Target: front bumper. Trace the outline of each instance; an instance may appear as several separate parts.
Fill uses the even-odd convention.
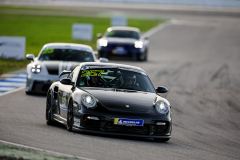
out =
[[[123,136],[135,137],[148,138],[171,138],[171,136],[169,135],[147,135],[131,134],[117,133],[105,132],[101,131],[87,130],[80,128],[74,126],[73,129],[74,131],[78,131],[90,133],[102,134],[106,135],[110,135]]]
[[[53,82],[54,81],[58,79],[58,76],[52,75],[45,76],[41,75],[38,75],[34,74],[36,75],[30,74],[32,75],[28,75],[27,78],[26,87],[25,91],[31,93],[43,93],[43,94],[47,93],[47,92],[49,88]]]
[[[143,50],[142,49],[134,48],[130,49],[126,49],[126,53],[122,54],[118,54],[114,53],[112,48],[105,47],[101,47],[98,51],[100,57],[110,58],[113,57],[124,57],[133,59],[137,59],[143,54]]]
[[[170,119],[166,118],[166,117],[162,119],[154,120],[151,118],[144,118],[144,125],[142,126],[132,126],[116,125],[113,123],[114,119],[114,117],[106,116],[100,116],[85,114],[83,115],[74,115],[74,119],[78,121],[80,121],[80,123],[75,123],[73,124],[73,128],[78,131],[82,131],[86,132],[102,134],[116,135],[127,136],[141,137],[150,138],[170,138],[171,136],[172,124]],[[99,118],[99,120],[88,119],[87,116],[94,116]],[[157,125],[158,122],[165,123],[165,125]],[[129,119],[131,118],[133,117],[129,117]],[[137,119],[136,116],[135,119]]]

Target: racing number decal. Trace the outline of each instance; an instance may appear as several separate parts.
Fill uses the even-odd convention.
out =
[[[83,70],[82,73],[81,77],[85,77],[89,75],[89,71],[87,70]]]
[[[55,52],[54,51],[54,49],[46,49],[44,50],[43,50],[42,54],[47,54]]]
[[[101,74],[105,71],[103,70],[83,70],[82,73],[81,77],[92,76],[99,76],[100,78]]]

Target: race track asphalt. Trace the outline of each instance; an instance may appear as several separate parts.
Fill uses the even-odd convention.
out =
[[[198,14],[183,14],[179,13],[174,16],[174,13],[148,11],[147,14],[157,17],[167,16],[174,17],[176,21],[153,35],[150,39],[149,57],[147,62],[115,61],[110,61],[121,63],[135,65],[142,68],[147,72],[155,87],[160,86],[166,86],[170,91],[162,96],[169,100],[172,106],[173,114],[173,128],[172,137],[169,142],[163,143],[154,142],[152,139],[147,139],[89,134],[68,132],[63,125],[47,126],[45,122],[45,96],[28,95],[22,90],[9,94],[0,97],[0,139],[3,140],[58,152],[94,159],[108,160],[117,159],[127,159],[131,160],[136,159],[148,160],[171,159],[209,159],[214,160],[239,159],[240,155],[240,39],[240,18],[235,16],[230,16]],[[140,15],[145,13],[137,10],[124,10],[125,13]]]

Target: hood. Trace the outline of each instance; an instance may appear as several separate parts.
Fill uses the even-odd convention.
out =
[[[110,90],[88,89],[84,89],[100,101],[107,109],[115,111],[130,111],[145,112],[149,112],[150,108],[152,108],[154,99],[155,99],[156,95],[155,93],[143,92],[135,92],[124,90],[119,90],[119,91],[114,89]],[[126,106],[127,104],[128,106],[128,107]]]
[[[72,62],[68,61],[70,62],[64,61],[38,61],[37,63],[41,65],[44,65],[45,66],[47,70],[50,75],[58,75],[64,70],[71,70],[75,68],[79,63],[80,62]]]
[[[134,44],[137,40],[136,39],[128,38],[108,38],[107,37],[108,43],[125,43]]]

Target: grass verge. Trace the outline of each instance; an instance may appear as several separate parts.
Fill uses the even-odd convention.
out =
[[[26,54],[33,53],[36,57],[44,44],[54,42],[58,42],[77,43],[89,45],[96,51],[96,44],[97,38],[95,35],[98,33],[104,33],[109,26],[110,28],[110,18],[96,17],[90,17],[82,16],[84,17],[76,16],[66,16],[46,15],[42,15],[35,13],[39,10],[49,11],[53,11],[48,8],[42,9],[31,8],[29,7],[22,7],[0,6],[0,9],[15,11],[11,13],[0,12],[0,18],[1,22],[0,29],[0,36],[26,36]],[[93,38],[91,41],[75,40],[71,38],[72,24],[74,23],[89,23],[93,24]],[[139,28],[143,33],[158,25],[164,22],[164,20],[154,19],[146,19],[132,18],[128,18],[128,26],[135,27]],[[0,58],[0,75],[7,72],[27,66],[28,61],[24,60],[25,61],[5,60]],[[30,11],[28,10],[32,11],[24,13],[23,10]],[[46,12],[46,14],[52,14],[47,12]],[[57,9],[53,10],[57,12]],[[59,11],[63,11],[60,8]]]
[[[75,160],[80,158],[74,157],[69,157],[61,155],[54,154],[52,153],[48,153],[43,151],[39,151],[37,150],[20,147],[12,145],[7,144],[0,142],[0,159],[9,160],[46,160]]]

